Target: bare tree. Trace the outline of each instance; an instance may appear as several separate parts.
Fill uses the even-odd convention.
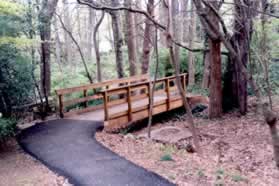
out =
[[[182,27],[183,27],[182,31],[183,29],[182,37],[182,41],[186,43],[187,41],[188,43],[188,37],[189,20],[188,5],[189,0],[180,0],[181,2],[181,8],[183,20],[182,23],[183,23]]]
[[[128,11],[125,11],[126,31],[127,42],[128,50],[128,54],[129,66],[130,76],[136,75],[137,73],[137,64],[136,66],[137,61],[137,57],[136,42],[136,38],[134,18],[134,14]],[[131,7],[132,3],[131,0],[125,0],[125,6],[130,7]]]
[[[99,43],[97,39],[97,33],[100,26],[104,18],[105,14],[105,13],[103,10],[101,16],[97,22],[96,26],[94,28],[94,33],[93,37],[94,41],[94,46],[96,59],[97,71],[97,78],[98,82],[101,82],[102,80],[101,63],[100,58]]]
[[[48,100],[48,96],[50,95],[51,85],[51,69],[50,71],[51,63],[50,65],[51,59],[51,47],[50,43],[51,37],[51,20],[55,11],[57,4],[58,0],[45,0],[47,1],[42,1],[42,5],[39,14],[40,27],[39,27],[41,42],[41,89],[46,102],[46,108],[48,109],[49,105]]]
[[[87,27],[88,25],[87,34],[88,32],[87,39],[87,53],[86,57],[87,55],[87,60],[88,62],[92,62],[93,56],[92,52],[93,44],[93,36],[95,24],[95,19],[96,13],[93,9],[89,8],[88,9],[88,22]]]
[[[114,46],[116,59],[116,66],[118,77],[119,78],[120,78],[124,77],[123,60],[122,47],[123,43],[123,39],[121,34],[120,19],[119,13],[116,11],[111,11],[109,12],[111,16],[113,34],[114,42]],[[119,0],[111,0],[111,5],[112,7],[116,7],[119,6]]]
[[[144,42],[143,40],[143,51],[141,61],[142,59],[142,64],[141,73],[144,74],[148,72],[149,66],[150,56],[152,45],[152,36],[153,24],[150,19],[146,18],[145,21]],[[147,14],[148,14],[152,17],[154,14],[154,0],[148,0],[147,9]]]
[[[64,48],[65,60],[67,63],[72,62],[72,58],[71,45],[71,39],[66,31],[64,29]],[[70,21],[70,13],[69,9],[68,0],[63,0],[63,22],[65,23],[65,27],[71,32],[72,32],[72,29]]]
[[[79,44],[73,35],[73,33],[67,29],[60,15],[56,14],[61,24],[63,29],[65,30],[72,40],[76,46],[80,55],[82,62],[84,66],[86,75],[90,83],[93,83],[93,79],[90,74],[89,70],[87,66],[86,60],[84,56],[83,52]]]
[[[193,1],[191,1],[191,7],[190,22],[188,35],[189,47],[192,48],[194,43],[196,30],[196,15]],[[195,65],[194,53],[190,51],[189,50],[188,57],[188,84],[190,85],[194,85],[195,83]]]
[[[173,15],[171,11],[172,11],[172,1],[170,0],[168,0],[168,4],[166,4],[167,7],[169,12],[168,15],[168,25],[166,30],[167,32],[166,34],[167,38],[167,42],[170,54],[171,60],[173,66],[175,71],[176,81],[177,86],[179,91],[180,96],[182,97],[183,105],[187,113],[187,123],[188,123],[193,136],[194,144],[197,151],[198,152],[201,154],[202,154],[199,141],[198,136],[194,123],[193,117],[190,106],[187,100],[185,93],[185,91],[182,86],[181,80],[179,77],[179,64],[175,57],[173,44],[172,40],[173,42],[172,36],[173,38],[173,26],[172,19],[173,21],[172,15]],[[189,127],[187,126],[185,125],[185,127]]]
[[[269,77],[269,64],[268,59],[269,61],[269,56],[267,40],[267,33],[266,24],[268,20],[267,21],[267,16],[266,14],[262,14],[261,17],[261,30],[260,49],[260,59],[262,63],[264,68],[264,72],[265,80],[267,87],[267,91],[269,99],[270,108],[272,109],[272,95],[270,82]],[[268,0],[261,0],[261,5],[263,13],[268,12],[269,6]]]

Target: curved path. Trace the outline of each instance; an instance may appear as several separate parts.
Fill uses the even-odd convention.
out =
[[[55,120],[36,125],[23,131],[19,137],[18,140],[23,149],[42,162],[51,169],[68,178],[70,182],[75,185],[102,186],[166,186],[173,185],[165,179],[134,164],[119,156],[106,148],[96,141],[94,136],[97,128],[102,126],[102,122],[86,121],[61,119],[59,120]]]

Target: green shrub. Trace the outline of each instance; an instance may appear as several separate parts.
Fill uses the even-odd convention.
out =
[[[8,119],[0,118],[0,141],[4,141],[9,137],[11,137],[15,135],[16,127],[16,120],[12,119]]]
[[[173,160],[170,154],[166,154],[162,156],[160,160],[163,161],[173,161]]]

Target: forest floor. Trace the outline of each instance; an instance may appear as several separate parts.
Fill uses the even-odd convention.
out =
[[[137,136],[147,132],[146,128],[127,134],[108,134],[100,131],[96,135],[97,140],[105,146],[113,151],[138,165],[154,172],[166,178],[172,182],[179,185],[260,185],[277,186],[279,182],[279,171],[276,167],[273,157],[273,148],[268,126],[264,122],[262,117],[257,111],[254,98],[249,98],[249,113],[245,116],[241,116],[236,112],[225,114],[222,118],[214,120],[199,118],[195,118],[195,122],[201,135],[201,143],[203,154],[202,158],[196,153],[188,153],[185,149],[181,149],[176,145],[160,143],[143,138]],[[152,126],[152,130],[168,126],[176,126],[181,127],[185,120],[185,116],[181,116],[174,119],[157,123]],[[274,103],[274,110],[279,112],[279,98]],[[186,140],[182,140],[178,143],[192,143],[192,138]]]
[[[71,186],[68,182],[64,177],[57,175],[51,171],[45,166],[41,163],[23,151],[18,144],[15,139],[11,139],[7,144],[5,150],[0,150],[0,186],[17,186],[21,185],[36,186]]]

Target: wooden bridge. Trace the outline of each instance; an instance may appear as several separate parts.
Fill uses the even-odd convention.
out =
[[[178,93],[177,86],[175,80],[175,76],[166,77],[156,80],[156,82],[150,80],[148,75],[139,75],[132,77],[106,81],[77,87],[56,90],[59,102],[59,109],[60,117],[88,120],[103,120],[105,129],[107,131],[114,131],[126,127],[133,122],[147,118],[149,114],[151,90],[155,82],[154,100],[153,105],[153,115],[157,114],[181,107],[183,105],[181,97]],[[182,73],[179,77],[182,83],[184,90],[186,90],[186,81],[187,75]]]

